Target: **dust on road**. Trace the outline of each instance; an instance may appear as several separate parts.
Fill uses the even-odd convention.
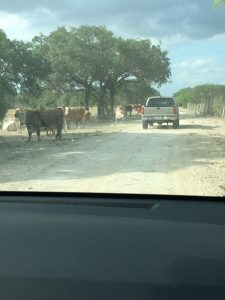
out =
[[[0,132],[0,149],[1,153],[0,186],[0,191],[37,191],[90,192],[154,194],[176,194],[221,196],[225,194],[225,121],[214,118],[204,118],[193,115],[190,111],[183,110],[180,129],[174,129],[170,126],[156,126],[143,130],[139,119],[115,126],[111,124],[105,125],[96,125],[91,129],[74,129],[65,134],[61,142],[56,142],[53,137],[47,137],[42,133],[42,140],[38,143],[34,135],[31,142],[26,142],[26,133],[21,134]]]

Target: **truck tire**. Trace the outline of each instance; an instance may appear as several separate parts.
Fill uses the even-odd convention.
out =
[[[143,129],[147,129],[148,127],[148,123],[145,121],[142,122],[142,127]]]
[[[175,122],[173,122],[173,128],[178,128],[179,126],[179,120]]]

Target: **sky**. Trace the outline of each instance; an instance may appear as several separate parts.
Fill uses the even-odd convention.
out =
[[[159,88],[161,95],[169,96],[181,89],[207,83],[220,84],[225,84],[225,6],[218,9],[213,8],[212,0],[103,0],[0,0],[0,27],[10,39],[19,39],[27,41],[39,33],[48,34],[59,26],[77,27],[81,25],[104,25],[116,35],[124,38],[149,39],[155,44],[161,43],[162,49],[168,51],[168,57],[170,58],[172,75],[168,83]]]

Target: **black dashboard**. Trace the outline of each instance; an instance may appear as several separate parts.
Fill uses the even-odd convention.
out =
[[[211,198],[176,196],[170,196],[110,195],[82,194],[0,193],[0,299],[30,300],[35,299],[177,299],[225,299],[225,203],[222,198]]]

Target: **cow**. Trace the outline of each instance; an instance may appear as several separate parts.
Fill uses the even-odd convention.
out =
[[[84,125],[85,112],[85,108],[83,107],[75,107],[71,108],[69,107],[65,107],[65,111],[64,109],[65,115],[66,129],[68,129],[71,125],[72,124],[76,124],[76,129],[79,123],[83,125]]]
[[[64,122],[64,112],[62,108],[53,108],[55,109],[35,110],[28,110],[26,116],[26,125],[29,137],[28,136],[28,141],[30,141],[33,132],[36,132],[39,141],[40,139],[40,131],[41,127],[43,127],[47,129],[51,128],[56,129],[55,139],[61,139],[62,134],[62,130]]]
[[[123,118],[124,120],[125,115],[125,111],[123,107],[117,107],[115,113],[115,125],[116,125],[118,120],[122,121],[120,122],[122,123]]]
[[[28,141],[32,140],[31,139],[32,133],[36,132],[38,139],[39,142],[40,138],[40,133],[41,123],[39,115],[37,110],[28,110],[26,114],[26,119],[25,124],[27,129],[28,135]]]
[[[136,110],[137,114],[137,116],[141,116],[142,104],[134,104],[134,109]]]
[[[26,110],[24,109],[18,109],[20,108],[16,109],[15,113],[14,114],[14,119],[16,124],[17,130],[18,134],[20,130],[21,132],[22,125],[25,125],[26,119]]]
[[[132,109],[132,105],[125,105],[124,108],[125,116],[127,116],[128,111],[130,115],[131,116],[133,108]]]
[[[16,131],[17,129],[17,125],[15,121],[16,120],[8,120],[7,122],[3,122],[2,129],[4,131],[10,132],[12,131]]]

